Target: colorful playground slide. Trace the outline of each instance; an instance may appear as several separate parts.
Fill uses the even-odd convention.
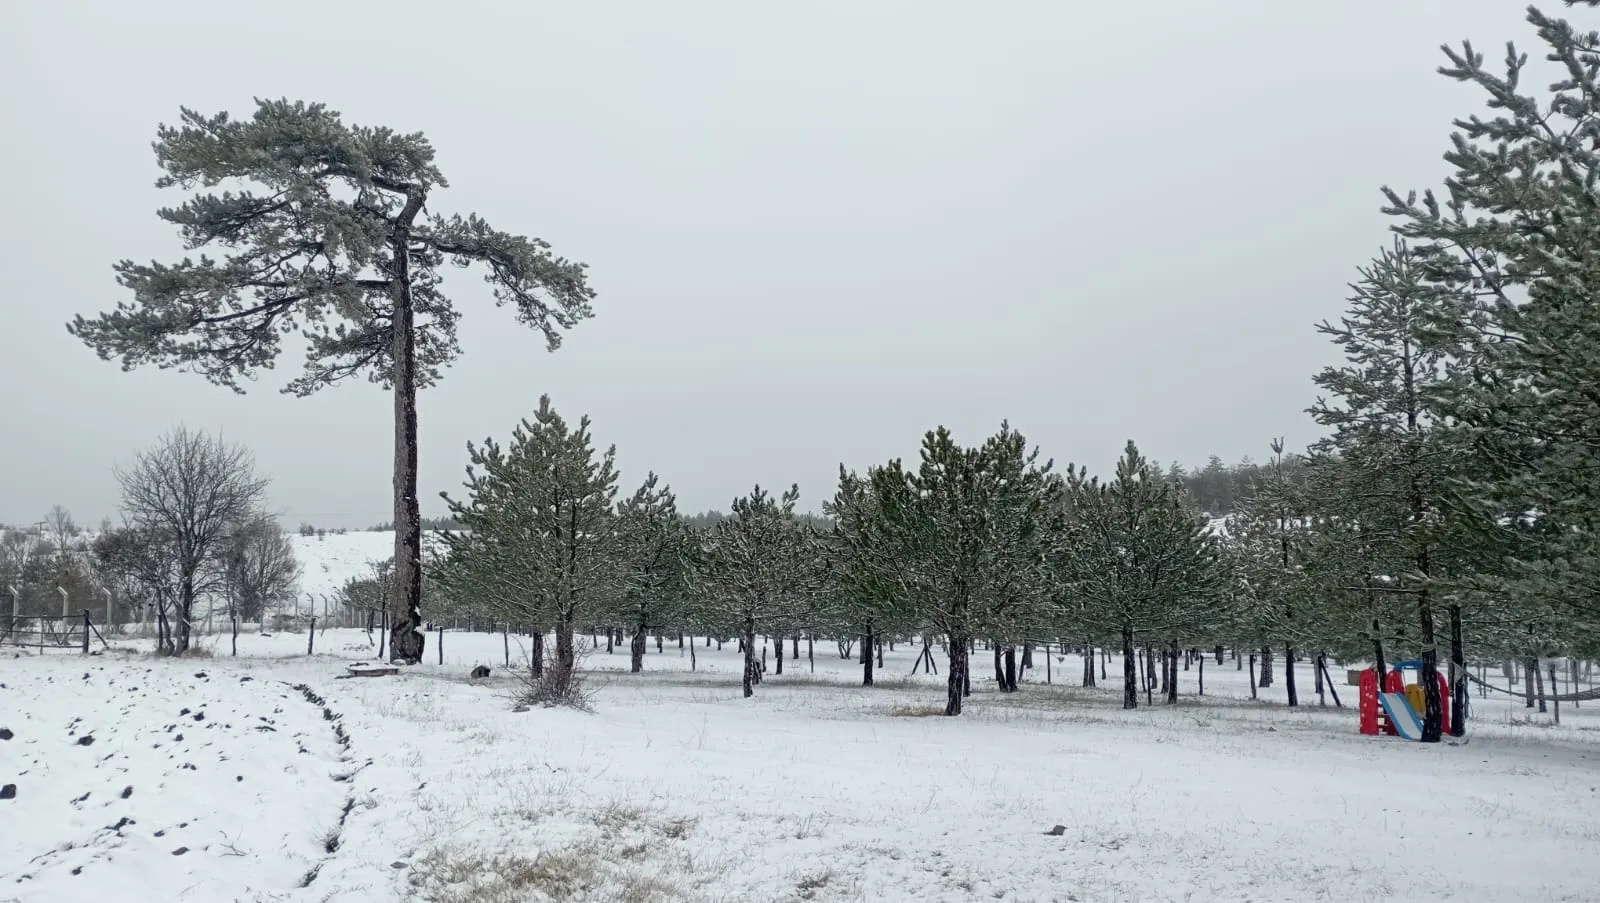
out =
[[[1404,739],[1414,741],[1420,740],[1423,728],[1423,723],[1408,699],[1403,693],[1386,692],[1379,694],[1379,701],[1391,725],[1393,725],[1398,735]]]

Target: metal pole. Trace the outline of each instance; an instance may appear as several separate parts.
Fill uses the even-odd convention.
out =
[[[113,591],[108,587],[103,589],[106,595],[106,614],[105,625],[108,631],[110,630],[113,613]]]
[[[63,604],[62,615],[63,621],[69,616],[69,596],[68,592],[65,588],[58,585],[57,589],[61,596]]]

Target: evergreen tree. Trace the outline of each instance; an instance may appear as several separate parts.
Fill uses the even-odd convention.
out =
[[[1051,592],[1044,576],[1045,551],[1054,538],[1049,519],[1058,511],[1059,482],[1050,473],[1050,463],[1037,464],[1038,451],[1029,452],[1022,436],[1003,423],[1000,432],[977,448],[962,448],[943,426],[925,434],[917,470],[908,472],[898,459],[869,471],[869,490],[875,507],[859,550],[866,554],[858,575],[889,608],[944,635],[949,661],[945,715],[959,715],[970,683],[968,657],[973,638],[986,635],[1010,641]]]
[[[1155,471],[1130,440],[1110,482],[1088,477],[1082,468],[1068,470],[1066,482],[1070,512],[1052,559],[1067,597],[1080,608],[1078,616],[1098,634],[1120,637],[1124,663],[1124,708],[1137,708],[1136,637],[1171,644],[1203,623],[1226,587],[1219,548],[1207,531],[1207,521],[1189,507],[1181,491]]]
[[[979,560],[981,581],[977,612],[986,632],[1004,654],[996,676],[1004,693],[1018,690],[1017,644],[1029,644],[1064,627],[1071,631],[1070,622],[1062,623],[1059,593],[1047,561],[1060,537],[1064,484],[1050,461],[1040,462],[1038,448],[1029,451],[1023,435],[1003,422],[1000,431],[986,441],[979,452],[984,474],[985,538]]]
[[[813,589],[816,538],[796,520],[794,508],[800,494],[797,484],[776,498],[757,485],[749,495],[733,500],[730,516],[718,522],[707,535],[691,573],[692,585],[711,622],[738,631],[744,650],[743,693],[748,699],[761,679],[761,657],[755,645],[758,630],[782,638],[806,612]]]
[[[154,152],[164,173],[155,183],[162,188],[239,188],[199,193],[157,215],[180,228],[187,250],[221,247],[224,257],[187,258],[176,264],[119,262],[115,271],[134,301],[91,319],[76,317],[68,329],[105,359],[119,359],[125,369],[146,364],[197,371],[213,382],[243,392],[240,382],[275,364],[285,335],[298,331],[307,341],[305,370],[285,389],[300,396],[359,375],[394,392],[395,440],[394,484],[396,577],[391,605],[391,660],[414,664],[421,659],[421,531],[417,495],[417,390],[431,385],[459,351],[456,336],[457,310],[440,288],[442,264],[483,264],[498,303],[512,305],[520,322],[542,331],[551,350],[559,346],[561,330],[592,314],[584,266],[552,255],[544,242],[497,231],[476,216],[423,215],[447,181],[433,161],[434,149],[421,134],[349,125],[325,105],[262,99],[248,121],[183,109],[181,126],[160,126]]]
[[[827,564],[825,585],[834,604],[828,610],[827,624],[840,636],[858,635],[867,650],[883,631],[916,629],[918,611],[903,595],[890,591],[876,569],[885,561],[879,522],[880,511],[871,483],[841,466],[839,484],[833,499],[824,505],[824,512],[834,520],[834,529],[819,535],[820,547]],[[874,685],[874,655],[864,654],[861,660],[863,668],[862,686]]]
[[[1398,232],[1412,241],[1432,283],[1461,291],[1463,299],[1437,316],[1423,337],[1453,350],[1452,378],[1433,388],[1428,400],[1464,434],[1486,466],[1480,478],[1460,488],[1484,515],[1485,542],[1503,544],[1506,573],[1483,575],[1487,595],[1516,599],[1536,612],[1559,611],[1570,635],[1600,636],[1600,455],[1600,315],[1592,300],[1600,290],[1600,218],[1594,203],[1594,180],[1600,176],[1600,146],[1592,139],[1600,119],[1600,46],[1593,34],[1531,7],[1527,15],[1546,53],[1566,76],[1541,93],[1523,86],[1528,57],[1509,44],[1503,70],[1493,72],[1470,43],[1447,49],[1446,77],[1481,88],[1494,115],[1457,120],[1446,160],[1453,167],[1443,199],[1428,191],[1421,199],[1385,189]]]
[[[1353,513],[1379,560],[1393,568],[1380,591],[1405,594],[1415,605],[1423,665],[1420,677],[1425,695],[1423,741],[1438,742],[1442,733],[1442,705],[1437,686],[1436,616],[1442,605],[1437,581],[1460,571],[1467,544],[1462,538],[1459,512],[1452,508],[1448,484],[1451,472],[1464,464],[1459,447],[1438,424],[1424,394],[1443,380],[1448,350],[1418,342],[1420,331],[1454,296],[1424,278],[1422,264],[1402,241],[1361,269],[1348,311],[1338,324],[1324,323],[1318,328],[1339,346],[1348,363],[1325,369],[1313,379],[1325,395],[1309,411],[1332,435],[1313,447],[1313,455],[1336,455],[1369,494]],[[1460,634],[1460,611],[1452,602],[1448,607],[1452,631]],[[1452,661],[1452,678],[1462,680],[1464,662]]]
[[[1303,489],[1310,526],[1302,537],[1301,556],[1304,563],[1304,584],[1321,610],[1331,651],[1346,660],[1372,659],[1381,680],[1406,641],[1405,624],[1415,621],[1415,612],[1403,595],[1391,592],[1392,576],[1404,567],[1390,558],[1397,526],[1380,515],[1395,506],[1376,504],[1390,501],[1389,476],[1326,452],[1313,456]],[[1416,649],[1404,648],[1404,654],[1415,654]]]
[[[1274,640],[1282,641],[1285,696],[1288,706],[1299,705],[1296,677],[1297,645],[1311,636],[1307,628],[1313,619],[1312,607],[1320,602],[1320,589],[1307,585],[1303,558],[1309,524],[1307,508],[1298,489],[1288,478],[1289,465],[1281,438],[1272,442],[1273,459],[1259,473],[1252,491],[1227,519],[1227,535],[1237,602],[1243,606],[1238,614],[1253,648],[1264,648]]]
[[[576,661],[574,631],[584,614],[606,610],[616,597],[617,518],[612,506],[618,489],[614,446],[597,455],[587,415],[572,429],[544,395],[532,420],[522,419],[505,447],[488,438],[481,447],[468,443],[467,501],[456,501],[441,492],[453,518],[465,525],[467,533],[445,533],[441,539],[448,556],[439,576],[456,591],[478,593],[496,619],[539,626],[553,624],[555,636],[555,676],[558,681],[569,679]]]
[[[617,598],[619,620],[631,629],[631,669],[635,674],[642,670],[648,632],[684,626],[687,601],[686,560],[691,552],[689,530],[677,513],[675,496],[668,486],[660,484],[652,471],[635,494],[618,505],[616,562],[620,571]]]

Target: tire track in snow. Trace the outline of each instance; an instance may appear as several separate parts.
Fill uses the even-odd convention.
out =
[[[323,839],[323,848],[326,856],[312,867],[301,879],[300,888],[311,888],[322,870],[343,845],[343,836],[346,823],[356,803],[353,789],[347,793],[335,825]],[[351,738],[345,726],[342,713],[335,712],[328,704],[326,698],[317,694],[308,684],[293,684],[290,688],[299,693],[310,704],[320,709],[325,721],[329,723],[336,742],[341,748],[340,763],[348,763],[351,758]],[[333,781],[340,783],[350,783],[366,767],[371,764],[370,760],[352,770],[338,773],[330,776]]]

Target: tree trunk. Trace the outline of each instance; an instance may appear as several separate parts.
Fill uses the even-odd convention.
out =
[[[420,509],[417,494],[418,468],[418,430],[414,316],[409,251],[413,221],[423,208],[425,196],[421,191],[411,190],[388,239],[393,260],[389,286],[392,309],[390,342],[391,388],[394,398],[394,461],[393,474],[394,530],[393,581],[389,606],[391,627],[390,662],[416,665],[422,659],[425,642],[422,626],[421,600],[422,588]]]
[[[1004,683],[1002,689],[1006,692],[1015,692],[1017,688],[1017,663],[1016,646],[1009,645],[1005,648],[1004,657]]]
[[[1422,589],[1418,594],[1419,623],[1421,634],[1420,639],[1423,651],[1421,672],[1419,678],[1423,685],[1425,704],[1421,742],[1436,743],[1442,740],[1442,700],[1438,684],[1438,652],[1430,590]],[[1419,569],[1422,573],[1428,574],[1425,561]]]
[[[1318,653],[1314,659],[1314,689],[1317,695],[1319,706],[1326,706],[1324,681],[1325,653]]]
[[[1260,653],[1258,684],[1259,688],[1266,688],[1273,685],[1273,656],[1270,646],[1263,646]]]
[[[874,686],[874,659],[870,653],[863,655],[861,664],[863,668],[863,686]],[[865,633],[862,638],[862,648],[864,652],[871,649],[875,641],[872,623],[869,619],[865,626]]]
[[[1379,622],[1374,618],[1373,629],[1374,668],[1377,676],[1379,692],[1384,692],[1387,672],[1384,647],[1379,628]]]
[[[779,676],[783,675],[784,659],[784,642],[781,636],[774,637],[775,665],[775,674]]]
[[[542,628],[536,628],[532,633],[530,639],[530,672],[533,678],[541,678],[544,670],[544,636]]]
[[[1169,648],[1163,647],[1156,653],[1151,653],[1159,659],[1159,672],[1158,685],[1161,695],[1167,696],[1170,683],[1170,678],[1176,664],[1172,661],[1174,657]]]
[[[1178,642],[1175,638],[1170,644],[1169,655],[1166,704],[1176,704],[1178,700],[1178,663],[1180,655]]]
[[[1035,667],[1033,658],[1034,648],[1033,643],[1025,643],[1022,648],[1021,664],[1020,665],[1021,672],[1025,673],[1029,669]],[[1047,647],[1045,654],[1048,659],[1048,648]]]
[[[1124,692],[1123,709],[1137,709],[1138,685],[1137,665],[1133,643],[1132,629],[1124,628],[1122,634],[1122,648],[1124,671]]]
[[[742,685],[744,698],[753,697],[753,686],[758,681],[757,672],[758,667],[754,645],[755,629],[753,617],[747,616],[744,622],[742,641],[744,653],[743,681]]]
[[[1560,725],[1560,689],[1558,684],[1557,669],[1555,662],[1551,660],[1548,664],[1549,687],[1550,695],[1557,698],[1552,699],[1554,725]]]
[[[1537,704],[1537,712],[1542,713],[1548,712],[1543,672],[1538,667],[1537,660],[1531,660],[1533,680],[1529,682],[1536,686]]]
[[[564,693],[573,671],[575,659],[574,627],[568,613],[563,612],[557,618],[555,637],[555,649],[554,676],[558,685],[555,689],[559,693]]]
[[[1536,692],[1535,685],[1537,671],[1537,659],[1529,656],[1524,663],[1525,708],[1534,708]]]
[[[791,657],[794,662],[798,662],[800,655],[800,633],[795,633],[792,638],[792,653]]]
[[[1285,643],[1284,674],[1287,703],[1290,707],[1298,707],[1298,702],[1295,669],[1295,651],[1293,645]]]
[[[996,682],[999,689],[1003,692],[1006,686],[1006,682],[1004,670],[1003,653],[1002,649],[998,643],[991,643],[991,648],[993,655],[993,662]]]
[[[947,647],[949,666],[947,685],[947,702],[944,714],[949,716],[961,715],[963,696],[969,692],[967,676],[968,668],[968,651],[967,638],[954,634],[949,636]]]
[[[1466,677],[1467,673],[1464,658],[1464,646],[1461,610],[1459,605],[1453,604],[1448,606],[1451,637],[1451,653],[1450,684],[1452,699],[1451,735],[1457,737],[1465,737],[1469,697]]]
[[[1224,647],[1221,645],[1217,645],[1214,650],[1215,658],[1216,659],[1215,663],[1220,666],[1220,665],[1224,664]]]
[[[1086,643],[1084,647],[1082,687],[1095,687],[1095,665],[1096,653],[1094,647],[1090,644]]]
[[[646,649],[646,628],[642,624],[637,626],[631,641],[631,654],[630,669],[631,673],[641,673]]]
[[[1256,656],[1254,652],[1248,655],[1249,675],[1250,698],[1255,701],[1258,697],[1258,686],[1256,670]]]
[[[189,575],[180,580],[177,619],[177,633],[174,639],[174,654],[181,655],[187,652],[190,646],[192,626],[192,614],[195,597],[193,576]]]

